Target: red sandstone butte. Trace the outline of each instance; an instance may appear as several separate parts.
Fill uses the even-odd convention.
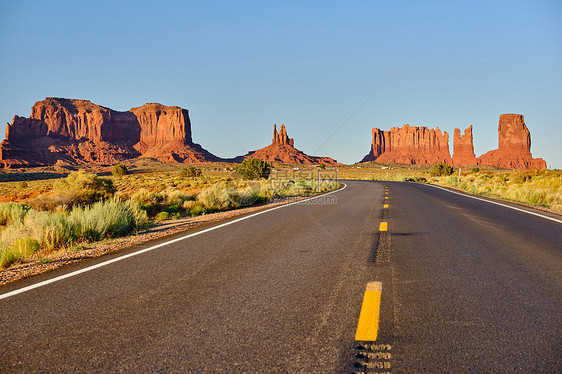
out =
[[[49,97],[34,104],[29,118],[17,116],[7,126],[5,139],[0,145],[0,167],[17,167],[53,165],[59,161],[63,161],[73,164],[85,163],[110,164],[137,157],[149,157],[163,161],[190,162],[198,163],[221,160],[191,141],[191,125],[187,110],[175,106],[171,107],[152,102],[125,112],[120,112],[83,100]]]
[[[541,158],[533,158],[530,149],[531,143],[530,132],[525,124],[523,115],[517,114],[502,114],[499,119],[498,132],[498,141],[499,145],[498,149],[487,152],[478,158],[478,164],[494,166],[505,168],[518,169],[542,169],[546,168],[546,162]]]
[[[473,143],[473,139],[472,126],[470,126],[464,130],[464,135],[461,135],[461,129],[455,128],[453,138],[453,154],[452,158],[453,164],[458,165],[477,165],[477,160],[474,153]]]
[[[372,128],[372,141],[370,153],[365,156],[361,162],[372,161],[383,163],[426,164],[451,163],[452,161],[449,151],[448,142],[448,132],[441,133],[440,128],[432,129],[425,127],[412,127],[406,124],[401,128],[393,127],[388,131],[383,131],[377,128]]]
[[[286,129],[284,125],[282,125],[278,133],[277,128],[274,124],[274,128],[272,144],[264,148],[249,153],[243,157],[244,159],[251,158],[258,158],[270,162],[277,162],[287,164],[315,164],[338,165],[337,161],[328,157],[324,157],[310,156],[295,148],[294,147],[294,139],[288,137]]]

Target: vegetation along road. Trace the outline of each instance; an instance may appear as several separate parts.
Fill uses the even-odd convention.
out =
[[[394,373],[559,372],[562,354],[562,224],[561,217],[524,208],[513,209],[421,184],[394,182],[349,182],[345,188],[316,201],[310,200],[245,217],[203,227],[111,255],[90,260],[0,287],[0,372],[14,372],[256,372],[381,372]],[[380,319],[371,321],[379,331],[375,341],[354,341],[367,284],[374,281],[381,282]]]

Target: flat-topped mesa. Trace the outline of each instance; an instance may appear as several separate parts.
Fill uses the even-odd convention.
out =
[[[162,161],[189,162],[205,162],[221,160],[193,142],[188,111],[176,106],[166,106],[156,103],[149,103],[124,112],[117,111],[83,100],[48,97],[34,104],[29,118],[15,116],[12,122],[6,126],[6,139],[0,144],[0,166],[7,167],[52,165],[61,160],[74,164],[88,162],[105,164],[118,162],[140,156],[154,158]]]
[[[515,169],[542,169],[546,168],[546,162],[541,158],[533,158],[530,151],[531,143],[530,132],[525,124],[523,115],[517,114],[500,114],[498,129],[498,149],[490,151],[477,158],[479,165],[487,165]]]
[[[449,150],[447,132],[442,133],[438,127],[435,129],[429,129],[426,127],[412,127],[406,124],[402,128],[392,127],[389,131],[385,131],[375,128],[372,129],[372,141],[370,153],[365,156],[362,162],[369,161],[374,161],[382,163],[425,164],[450,163],[452,162]]]
[[[275,123],[274,126],[274,132],[272,144],[287,144],[293,147],[294,147],[294,139],[288,137],[286,129],[284,125],[282,123],[279,133],[277,132],[277,128]]]
[[[284,125],[282,125],[278,133],[277,128],[274,124],[274,128],[272,144],[259,150],[250,152],[246,155],[240,157],[240,159],[257,158],[270,162],[277,162],[287,164],[314,164],[337,165],[337,161],[331,158],[327,157],[310,156],[295,148],[294,147],[294,139],[288,137],[286,129]]]
[[[45,136],[66,138],[70,140],[89,140],[94,142],[111,141],[135,141],[135,133],[138,127],[135,116],[128,112],[119,112],[94,104],[87,100],[69,99],[49,97],[34,104],[29,118],[16,116],[6,129],[6,140],[11,142],[25,139],[27,133],[37,137]]]
[[[473,143],[473,139],[472,126],[470,126],[464,130],[464,135],[461,135],[460,129],[456,128],[454,129],[453,142],[453,154],[452,158],[453,164],[458,165],[477,165],[477,160],[474,153]]]
[[[191,124],[189,117],[188,110],[175,106],[165,106],[158,103],[147,103],[142,106],[130,109],[129,111],[134,114],[140,126],[140,142],[148,146],[154,145],[167,142],[177,141],[183,144],[192,144]]]

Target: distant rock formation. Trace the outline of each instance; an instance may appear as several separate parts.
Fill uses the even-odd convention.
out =
[[[126,112],[120,112],[94,104],[87,100],[67,99],[49,97],[34,104],[30,118],[16,116],[7,126],[5,139],[0,145],[0,167],[20,167],[53,165],[61,160],[73,164],[89,163],[110,164],[137,157],[149,157],[163,161],[188,162],[208,162],[221,160],[196,144],[192,142],[190,121],[187,110],[175,106],[170,107],[155,103],[150,103]]]
[[[495,166],[504,168],[519,169],[541,169],[546,168],[546,162],[541,158],[533,158],[530,149],[531,143],[530,132],[525,124],[523,115],[517,114],[501,114],[499,120],[498,131],[499,145],[498,149],[487,152],[478,158],[478,164]]]
[[[426,127],[412,127],[406,124],[402,128],[392,127],[389,131],[385,131],[375,128],[372,129],[372,138],[371,151],[363,158],[362,162],[373,161],[384,163],[423,164],[452,163],[448,145],[448,132],[442,133],[439,128],[433,129],[429,129]]]
[[[288,137],[286,129],[284,125],[282,125],[278,133],[277,128],[274,124],[274,128],[272,144],[264,148],[251,152],[244,156],[242,156],[242,159],[253,158],[258,158],[270,162],[277,162],[287,164],[314,164],[337,165],[337,161],[328,157],[324,157],[310,156],[295,148],[294,147],[294,139]]]
[[[438,127],[434,130],[423,127],[411,127],[407,124],[401,128],[394,127],[387,131],[383,131],[377,128],[372,128],[372,138],[371,151],[365,156],[361,162],[374,161],[382,163],[425,164],[452,163],[456,165],[484,165],[515,169],[537,169],[546,168],[546,162],[540,158],[533,158],[530,151],[531,142],[530,133],[525,124],[523,116],[518,114],[501,114],[498,128],[499,148],[476,158],[474,153],[473,142],[472,126],[468,127],[461,136],[460,129],[455,128],[453,139],[453,157],[450,158],[447,131],[442,134]]]
[[[282,123],[279,133],[277,132],[277,128],[275,123],[274,125],[274,131],[272,144],[291,145],[289,146],[294,147],[294,139],[288,137],[285,126]]]
[[[455,127],[453,138],[453,154],[452,158],[453,164],[458,165],[477,165],[477,160],[474,153],[473,142],[472,126],[470,126],[464,130],[464,135],[461,135],[461,130]]]

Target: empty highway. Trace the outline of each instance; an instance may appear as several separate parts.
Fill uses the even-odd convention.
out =
[[[456,194],[433,186],[396,182],[348,182],[345,188],[317,200],[306,201],[255,215],[202,227],[110,255],[86,261],[0,287],[0,373],[112,372],[233,373],[346,373],[352,372],[405,373],[499,373],[560,372],[562,363],[562,217],[525,208],[519,210]],[[383,283],[377,341],[355,342],[355,335],[366,285],[374,281]]]

